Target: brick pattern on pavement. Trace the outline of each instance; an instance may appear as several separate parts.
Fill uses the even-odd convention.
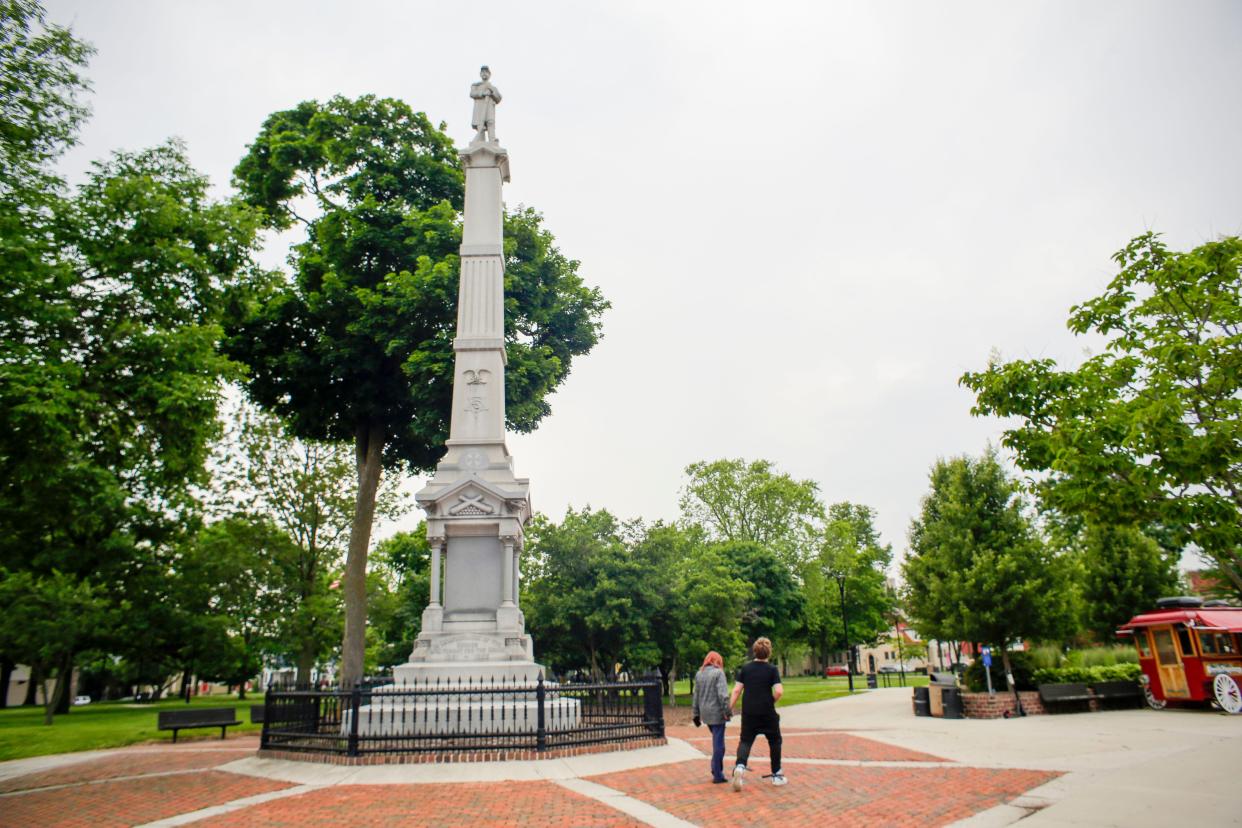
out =
[[[898,823],[925,826],[945,825],[1003,803],[1060,775],[1054,772],[968,768],[894,768],[888,767],[801,765],[786,767],[789,785],[777,789],[757,773],[749,774],[742,792],[733,792],[728,785],[711,784],[706,763],[687,762],[674,765],[633,770],[591,777],[590,781],[619,790],[687,821],[702,825],[792,826],[829,823],[835,826],[869,826]]]
[[[245,757],[245,753],[190,751],[162,751],[158,753],[121,753],[38,772],[0,780],[0,793],[35,789],[49,786],[78,784],[116,778],[180,770],[212,768]]]
[[[887,761],[940,762],[949,761],[939,757],[903,748],[842,732],[829,732],[801,729],[782,729],[782,754],[787,760],[797,758],[866,761]],[[680,735],[684,729],[678,729],[678,733],[668,735],[686,740],[692,746],[710,756],[711,744],[710,735],[703,730],[690,728],[690,734]],[[726,733],[726,759],[736,756],[741,730],[731,728]],[[751,757],[765,759],[769,756],[766,737],[760,735],[753,744]]]
[[[293,787],[289,783],[206,770],[202,772],[82,785],[53,790],[14,794],[0,798],[0,826],[55,826],[59,828],[109,828],[113,826],[130,826],[165,818],[255,795]]]
[[[601,803],[548,782],[465,783],[434,785],[373,785],[339,786],[276,800],[194,823],[199,826],[264,826],[268,828],[305,828],[310,825],[346,825],[352,828],[371,826],[435,826],[439,828],[550,826],[569,828],[640,828],[644,824]]]

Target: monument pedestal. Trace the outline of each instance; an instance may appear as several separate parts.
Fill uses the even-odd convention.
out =
[[[454,726],[478,727],[483,720],[522,730],[521,721],[533,730],[537,703],[534,690],[545,671],[537,662],[520,607],[520,559],[525,525],[531,514],[527,480],[515,477],[512,459],[505,445],[503,183],[509,180],[509,154],[493,140],[477,140],[460,152],[466,178],[450,437],[434,476],[415,497],[427,516],[427,533],[431,548],[430,601],[408,663],[394,668],[395,685],[372,694],[372,704],[360,711],[359,726],[389,728],[373,732],[449,733]],[[578,702],[545,694],[545,716],[554,715],[562,724],[578,724]]]

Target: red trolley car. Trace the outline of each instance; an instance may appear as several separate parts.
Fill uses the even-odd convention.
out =
[[[1180,597],[1160,599],[1157,610],[1135,616],[1117,632],[1121,635],[1132,636],[1138,651],[1142,675],[1140,679],[1148,704],[1155,709],[1163,709],[1168,703],[1216,703],[1224,711],[1235,714],[1242,711],[1242,610],[1220,602],[1204,602],[1198,598]]]

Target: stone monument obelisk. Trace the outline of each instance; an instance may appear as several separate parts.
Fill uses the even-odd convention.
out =
[[[519,604],[519,560],[526,525],[531,513],[527,479],[516,478],[505,440],[505,378],[502,187],[509,179],[509,156],[495,138],[495,108],[501,97],[485,65],[471,88],[475,137],[460,154],[466,178],[450,435],[445,454],[429,483],[415,497],[426,514],[431,553],[430,598],[409,663],[393,668],[396,685],[448,679],[517,682],[533,682],[542,676]]]

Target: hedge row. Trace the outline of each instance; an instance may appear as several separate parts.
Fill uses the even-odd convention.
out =
[[[1036,684],[1066,683],[1081,683],[1088,684],[1096,682],[1127,680],[1137,680],[1142,671],[1138,664],[1124,663],[1104,666],[1084,667],[1041,668],[1034,671],[1034,680]]]

